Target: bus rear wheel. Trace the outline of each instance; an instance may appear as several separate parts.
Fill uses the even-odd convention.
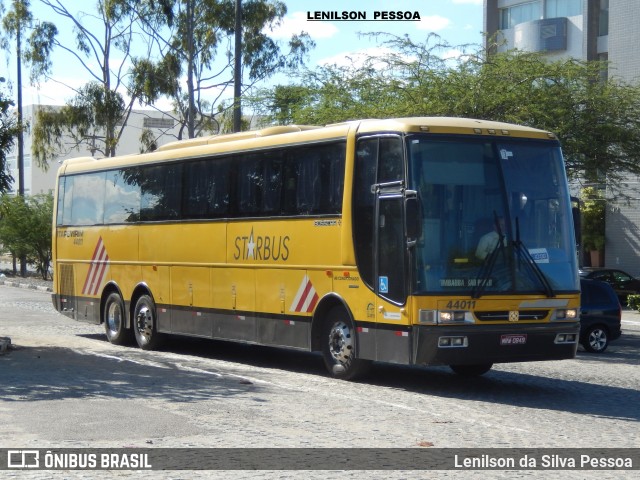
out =
[[[330,374],[335,378],[347,380],[353,379],[364,374],[370,367],[371,361],[356,358],[356,341],[355,330],[351,321],[347,313],[341,308],[333,308],[329,313],[325,322],[322,334],[322,353],[325,364]]]
[[[103,314],[103,319],[106,335],[109,342],[116,345],[130,345],[133,341],[133,332],[125,326],[125,310],[124,303],[119,293],[113,292],[107,298],[104,305]]]
[[[141,295],[137,301],[134,312],[134,330],[136,341],[141,349],[146,350],[153,350],[158,348],[162,343],[163,339],[163,335],[157,332],[157,318],[155,304],[152,298],[148,295]]]
[[[491,362],[487,364],[463,365],[450,365],[450,367],[456,374],[467,377],[480,376],[486,373],[491,369],[493,365]]]

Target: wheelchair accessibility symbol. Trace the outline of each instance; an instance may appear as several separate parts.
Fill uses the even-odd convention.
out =
[[[379,279],[379,292],[382,293],[388,293],[389,291],[388,277],[386,276],[380,276]]]

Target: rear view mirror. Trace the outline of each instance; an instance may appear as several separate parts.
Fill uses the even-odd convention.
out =
[[[405,231],[408,243],[412,246],[421,235],[422,231],[420,209],[419,201],[417,197],[417,192],[408,190],[405,195]]]

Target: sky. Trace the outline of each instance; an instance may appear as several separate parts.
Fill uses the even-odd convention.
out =
[[[310,68],[327,63],[340,64],[354,60],[359,53],[375,54],[381,47],[376,40],[360,35],[364,33],[383,32],[399,35],[407,34],[414,41],[424,40],[431,32],[436,33],[451,46],[482,43],[483,0],[284,0],[288,12],[283,22],[272,31],[272,37],[284,41],[294,33],[307,32],[317,44],[311,52],[306,65]],[[49,82],[34,86],[28,85],[28,72],[23,72],[23,79],[27,79],[23,91],[23,104],[62,104],[73,96],[73,92],[60,83],[78,87],[90,80],[75,60],[58,53],[54,59],[54,77],[61,83]],[[308,20],[324,12],[364,12],[366,20],[333,21],[329,20],[317,21]],[[420,17],[420,21],[394,21],[374,18],[375,12],[399,12],[411,12]],[[0,75],[15,82],[14,62],[8,65],[3,60],[0,64]],[[69,10],[88,10],[88,0],[62,0]],[[278,77],[271,82],[285,83],[287,78]],[[32,7],[37,10],[38,1],[32,1]],[[449,55],[455,56],[457,52],[453,48]],[[36,18],[39,11],[34,11]],[[49,15],[50,20],[56,21]]]
[[[347,58],[351,58],[354,52],[364,51],[371,52],[377,48],[375,40],[368,38],[362,38],[361,33],[385,32],[400,35],[408,34],[414,41],[424,38],[431,32],[437,33],[451,45],[482,42],[482,29],[483,25],[482,0],[293,0],[286,0],[288,11],[284,24],[273,33],[277,36],[285,37],[295,32],[306,31],[316,41],[316,47],[311,55],[311,64],[332,63],[341,63]],[[313,16],[315,12],[341,12],[357,11],[366,13],[367,21],[311,21],[306,17]],[[420,17],[420,21],[373,20],[376,12],[417,12]]]

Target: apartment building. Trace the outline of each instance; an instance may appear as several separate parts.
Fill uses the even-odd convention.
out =
[[[513,48],[529,51],[544,52],[551,60],[570,57],[586,60],[608,60],[609,64],[607,75],[629,83],[640,83],[640,0],[484,0],[484,30],[490,38],[493,34],[504,43],[498,48],[502,51]],[[628,178],[630,201],[608,204],[606,219],[605,265],[612,268],[620,268],[640,277],[640,178]]]

